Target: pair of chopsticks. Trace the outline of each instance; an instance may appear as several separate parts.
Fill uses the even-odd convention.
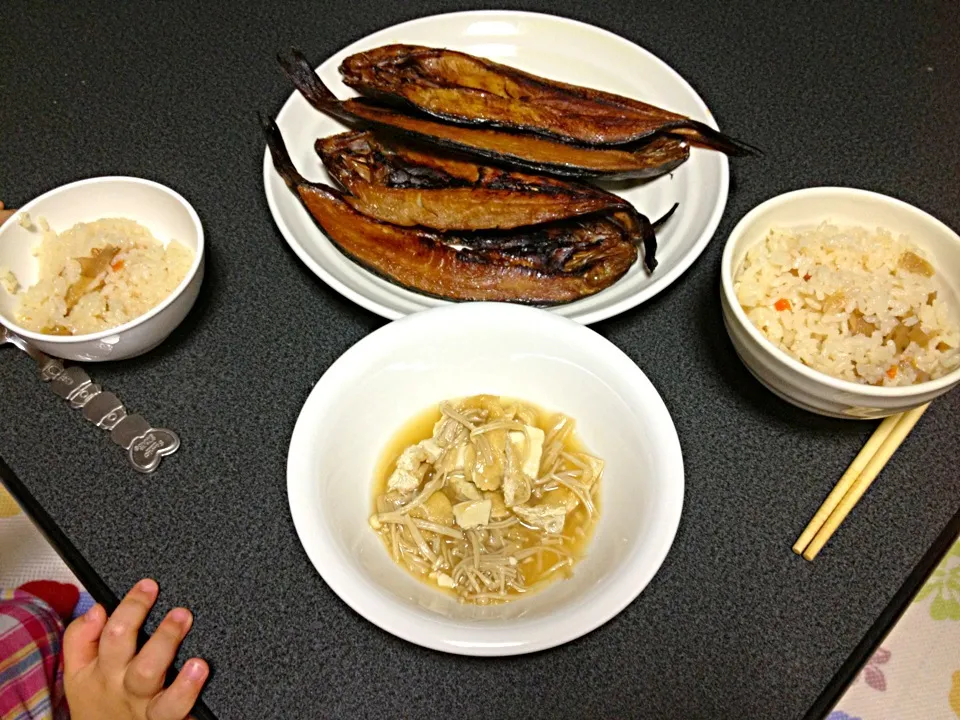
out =
[[[794,545],[793,551],[809,561],[813,560],[867,490],[930,405],[929,403],[884,419],[828,496]]]

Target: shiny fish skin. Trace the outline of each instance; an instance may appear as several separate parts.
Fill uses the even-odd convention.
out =
[[[569,243],[561,260],[535,253],[528,257],[495,247],[491,249],[455,248],[451,244],[464,244],[471,236],[447,236],[432,231],[400,227],[369,218],[350,207],[339,192],[327,186],[306,181],[294,167],[275,123],[261,120],[276,169],[289,187],[299,198],[317,224],[341,251],[367,269],[396,284],[425,294],[452,300],[485,300],[547,305],[568,302],[594,294],[617,281],[637,260],[637,248],[619,222],[598,217],[591,226],[585,221],[572,221],[566,231]]]
[[[397,43],[348,56],[339,67],[344,82],[364,95],[403,107],[408,107],[447,122],[534,133],[567,142],[596,146],[620,146],[646,140],[657,134],[672,133],[683,136],[698,144],[733,155],[757,154],[757,149],[690,118],[631,98],[544,78],[495,62],[456,51]]]
[[[429,144],[445,150],[467,153],[493,163],[525,171],[579,179],[590,178],[648,180],[670,173],[689,158],[690,150],[686,140],[668,136],[658,136],[636,147],[604,148],[583,147],[539,136],[481,128],[460,126],[402,112],[367,98],[357,98],[341,101],[324,85],[302,53],[294,50],[287,56],[277,57],[284,72],[307,101],[318,110],[352,126],[369,127]]]
[[[613,194],[584,184],[475,164],[469,160],[425,153],[398,142],[386,142],[370,131],[342,133],[316,140],[316,150],[332,178],[351,194],[345,201],[367,216],[402,226],[420,226],[444,231],[509,229],[555,221],[598,212],[629,209],[629,202]]]

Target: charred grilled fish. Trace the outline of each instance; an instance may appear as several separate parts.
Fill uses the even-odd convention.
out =
[[[370,217],[401,226],[421,226],[442,231],[511,229],[551,222],[594,213],[618,211],[632,220],[621,224],[636,231],[636,241],[643,244],[645,265],[652,271],[656,266],[656,238],[651,222],[620,197],[585,184],[503,170],[435,152],[424,152],[414,146],[396,142],[386,144],[369,131],[353,131],[317,140],[315,147],[329,173],[350,194],[343,198],[353,208]]]
[[[507,229],[559,220],[597,212],[629,208],[629,204],[618,196],[587,185],[542,176],[513,172],[447,156],[421,152],[414,147],[394,142],[386,144],[369,131],[354,131],[316,140],[316,149],[331,176],[351,194],[345,201],[367,216],[402,226],[418,225],[439,230],[474,230]]]
[[[341,101],[324,85],[304,56],[296,50],[289,57],[279,56],[282,67],[297,89],[313,107],[351,125],[360,125],[390,132],[444,149],[466,153],[496,164],[536,173],[542,173],[580,179],[592,178],[648,180],[671,172],[689,158],[689,147],[685,141],[675,137],[658,136],[636,147],[598,148],[582,147],[541,136],[451,124],[399,111],[367,98],[357,98]]]
[[[420,46],[396,44],[384,46],[350,56],[339,66],[344,82],[364,95],[412,108],[444,121],[534,133],[564,141],[592,145],[622,145],[648,139],[656,134],[670,133],[684,136],[696,143],[733,155],[755,154],[758,149],[719,132],[703,123],[649,104],[614,94],[543,78],[508,66],[460,52]]]
[[[341,193],[330,187],[306,181],[294,167],[275,122],[263,122],[265,136],[278,172],[324,232],[341,251],[367,269],[396,284],[429,295],[454,300],[492,300],[544,305],[568,302],[594,294],[617,281],[636,262],[638,253],[630,232],[618,219],[602,217],[576,219],[550,225],[547,230],[549,242],[540,242],[538,250],[510,248],[507,235],[490,234],[485,247],[468,247],[471,243],[482,246],[484,241],[470,234],[451,235],[389,224],[367,217],[350,206]]]

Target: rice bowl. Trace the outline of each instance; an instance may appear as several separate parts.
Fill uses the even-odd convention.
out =
[[[195,303],[203,280],[205,260],[203,227],[195,210],[180,194],[156,182],[134,177],[108,176],[84,179],[52,189],[23,205],[19,211],[39,220],[43,216],[54,229],[68,229],[79,223],[91,223],[104,218],[127,218],[147,228],[158,241],[165,243],[175,239],[191,252],[192,257],[185,275],[176,287],[158,303],[127,322],[98,331],[72,335],[42,333],[25,326],[18,316],[21,302],[20,289],[32,286],[40,280],[41,269],[35,252],[42,239],[38,233],[23,227],[16,215],[0,224],[0,281],[0,321],[11,331],[31,342],[36,349],[57,358],[80,361],[120,360],[142,354],[156,347],[181,323]]]
[[[121,218],[107,218],[85,223],[78,223],[58,235],[41,216],[35,223],[23,212],[20,223],[25,229],[41,234],[42,239],[34,251],[39,265],[39,277],[36,283],[18,293],[17,318],[23,326],[36,332],[58,335],[76,335],[99,332],[129,322],[159,304],[174,291],[186,275],[193,260],[193,251],[173,239],[165,246],[146,228],[132,220]]]
[[[721,262],[721,307],[724,324],[736,352],[747,368],[765,387],[788,402],[808,411],[837,418],[856,419],[881,418],[917,407],[942,395],[960,384],[960,366],[927,381],[898,385],[875,385],[838,378],[804,364],[766,336],[750,319],[737,297],[735,276],[750,249],[761,243],[773,228],[812,229],[825,222],[840,227],[886,228],[896,238],[904,234],[918,247],[929,261],[947,292],[944,298],[954,307],[959,306],[957,280],[960,276],[960,235],[931,215],[902,201],[875,192],[843,187],[815,187],[785,193],[765,201],[746,214],[734,227],[725,245]]]
[[[960,326],[949,288],[944,286],[924,252],[903,235],[896,236],[881,228],[874,232],[855,226],[842,227],[826,223],[805,229],[772,228],[763,240],[749,249],[733,280],[737,298],[752,323],[774,344],[811,368],[843,380],[874,385],[899,386],[936,379],[960,366]]]

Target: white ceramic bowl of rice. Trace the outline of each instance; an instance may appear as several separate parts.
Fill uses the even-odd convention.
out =
[[[132,177],[102,177],[82,180],[52,190],[29,202],[0,227],[0,322],[49,355],[69,360],[86,361],[120,360],[154,349],[179,325],[194,304],[203,278],[204,236],[197,213],[181,195],[157,183]]]
[[[799,190],[775,197],[752,210],[735,227],[726,244],[721,265],[721,299],[724,322],[738,355],[758,380],[783,399],[812,412],[842,418],[879,418],[919,406],[950,390],[960,382],[960,299],[956,283],[960,275],[960,236],[934,217],[900,200],[860,189],[828,187]]]

